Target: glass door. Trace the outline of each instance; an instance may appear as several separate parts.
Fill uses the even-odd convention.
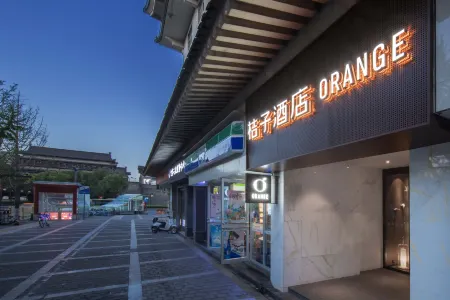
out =
[[[220,193],[222,202],[222,212],[221,257],[222,263],[226,264],[240,261],[248,259],[249,227],[248,204],[245,203],[245,187],[244,180],[237,180],[221,179],[221,189]]]
[[[250,257],[251,261],[260,265],[266,268],[270,268],[271,240],[271,214],[272,204],[262,203],[251,203],[250,206]]]

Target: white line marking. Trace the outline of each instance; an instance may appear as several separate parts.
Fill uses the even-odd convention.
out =
[[[3,296],[0,300],[8,300],[15,299],[23,293],[35,283],[42,277],[51,269],[61,261],[73,251],[87,240],[91,236],[104,227],[111,219],[109,219],[104,222],[98,226],[62,253],[49,262],[32,275],[18,285]]]
[[[67,258],[64,260],[77,260],[84,259],[99,258],[108,257],[123,256],[127,256],[129,255],[129,251],[126,251],[126,253],[122,253],[110,254],[104,255],[92,256],[74,257]]]
[[[29,246],[39,246],[54,245],[58,245],[71,244],[74,242],[60,242],[58,243],[44,243],[28,244],[22,245],[22,247]]]
[[[28,278],[28,276],[18,276],[14,277],[10,277],[4,278],[0,278],[0,282],[5,281],[13,280],[22,279]]]
[[[210,271],[192,274],[188,275],[184,275],[171,277],[162,278],[158,279],[153,279],[141,281],[143,285],[157,283],[169,281],[171,281],[183,279],[192,278],[209,275],[217,274],[220,272],[216,270],[214,271]]]
[[[62,275],[78,273],[89,272],[105,270],[121,268],[127,268],[129,267],[128,263],[127,265],[121,265],[105,267],[94,268],[86,269],[81,269],[68,271],[64,271],[49,273],[45,275],[47,276]]]
[[[0,263],[0,266],[14,265],[19,264],[30,264],[35,263],[48,262],[51,260],[49,259],[45,260],[41,260],[27,261],[10,262],[6,263]]]
[[[41,250],[31,251],[17,252],[13,252],[1,253],[0,256],[2,255],[6,255],[23,254],[38,253],[55,252],[61,252],[65,250],[65,249],[56,249],[54,250]]]
[[[106,239],[101,241],[97,241],[93,240],[89,242],[92,243],[100,243],[111,242],[126,241],[130,241],[130,239],[125,239],[109,240],[110,239],[106,240]]]
[[[143,219],[141,215],[138,215],[138,218],[142,220]]]
[[[145,261],[140,263],[141,265],[146,264],[152,264],[164,262],[178,261],[181,260],[189,259],[200,258],[197,256],[191,256],[187,257],[182,257],[178,258],[164,259],[159,260]]]
[[[139,259],[139,254],[136,252],[131,252],[130,255],[129,279],[128,292],[128,299],[131,300],[141,300],[142,298],[142,290],[141,275]]]
[[[44,295],[39,295],[28,298],[26,300],[37,299],[44,299],[61,298],[74,295],[87,294],[95,292],[111,290],[115,289],[124,288],[128,286],[127,284],[119,284],[117,285],[113,285],[101,287],[85,289],[66,292],[57,293]],[[162,278],[160,279],[146,280],[141,283],[145,284],[150,284],[168,281],[171,281],[197,277],[218,274],[220,271],[210,271],[208,272],[204,272],[195,274],[179,276]]]
[[[152,253],[159,252],[163,252],[180,251],[186,251],[186,248],[176,248],[174,249],[160,250],[144,251],[139,251],[140,254]]]
[[[128,300],[141,300],[143,296],[142,291],[141,276],[139,256],[138,252],[131,252],[130,255],[129,278],[128,291]],[[135,221],[131,219],[131,231],[130,250],[132,251],[137,249],[137,238],[136,234]]]
[[[137,249],[137,240],[135,224],[134,220],[132,220],[131,223],[131,234],[130,245],[130,249]]]
[[[89,247],[85,247],[82,249],[79,250],[87,250],[102,249],[119,248],[124,248],[129,246],[125,244],[123,245],[117,245],[109,246]],[[105,242],[106,244],[106,241]]]
[[[144,246],[159,245],[173,244],[177,243],[175,244],[182,244],[181,242],[177,241],[176,242],[172,242],[158,243],[140,243],[139,246]]]
[[[0,249],[0,253],[7,251],[14,248],[18,246],[20,246],[28,242],[35,240],[40,239],[55,232],[57,232],[64,229],[75,225],[83,221],[77,221],[77,222],[70,224],[54,230],[48,232],[34,237],[15,244],[9,246],[4,248]]]
[[[116,285],[113,285],[95,288],[91,288],[87,289],[73,291],[50,294],[39,296],[32,296],[34,297],[29,299],[49,299],[75,295],[92,293],[93,292],[103,291],[121,288],[125,288],[129,285],[127,284],[120,284]]]

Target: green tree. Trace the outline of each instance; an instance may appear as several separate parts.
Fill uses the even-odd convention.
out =
[[[91,198],[97,198],[101,197],[106,198],[112,198],[118,196],[126,190],[128,183],[127,176],[111,170],[105,169],[97,169],[91,172],[87,171],[82,171],[78,172],[78,177],[77,181],[84,186],[89,186],[91,191]],[[34,174],[29,181],[45,181],[68,182],[72,182],[75,176],[74,171],[56,171],[52,170],[35,174]]]
[[[41,146],[45,145],[48,137],[47,130],[39,111],[39,108],[32,107],[26,104],[21,97],[17,84],[6,86],[4,81],[0,80],[0,153],[1,159],[0,163],[1,181],[2,187],[9,187],[14,189],[15,195],[15,207],[19,209],[20,203],[20,190],[25,188],[26,175],[21,168],[21,152],[26,151],[31,146]],[[18,217],[18,211],[16,208],[16,217]]]
[[[57,171],[51,170],[53,171],[48,171],[39,173],[32,175],[31,179],[29,180],[30,182],[37,181],[45,181],[66,182],[72,182],[74,177],[74,175],[73,171]]]

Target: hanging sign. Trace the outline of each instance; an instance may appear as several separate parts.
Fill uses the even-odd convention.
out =
[[[184,170],[185,164],[184,160],[172,168],[169,171],[168,177],[170,178],[180,173]]]
[[[248,122],[248,140],[253,141],[260,140],[274,131],[287,127],[300,120],[311,117],[315,112],[315,99],[318,98],[325,103],[334,101],[343,95],[368,84],[380,76],[387,76],[391,74],[393,69],[409,63],[413,60],[411,39],[414,32],[411,28],[405,28],[393,34],[390,38],[389,43],[379,43],[370,51],[362,53],[354,62],[350,62],[342,66],[342,70],[335,70],[331,72],[316,85],[307,85],[301,88],[288,99],[283,100],[277,104],[271,109],[262,114],[260,118],[256,118]]]
[[[275,198],[272,194],[272,175],[270,174],[264,175],[266,174],[260,174],[246,173],[246,203],[275,203]]]

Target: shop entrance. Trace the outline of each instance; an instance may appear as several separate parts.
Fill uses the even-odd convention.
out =
[[[207,228],[208,244],[208,248],[216,252],[220,257],[222,263],[227,264],[241,261],[249,259],[248,251],[249,247],[249,215],[248,204],[245,203],[245,184],[243,178],[229,179],[222,178],[221,180],[210,182],[209,189]]]
[[[308,299],[341,300],[378,299],[409,300],[409,276],[392,270],[409,273],[409,232],[409,151],[398,152],[300,169],[291,170],[284,172],[284,195],[285,207],[284,224],[289,228],[288,232],[284,231],[284,253],[293,253],[283,261],[292,276],[285,276],[285,284],[294,292]]]

